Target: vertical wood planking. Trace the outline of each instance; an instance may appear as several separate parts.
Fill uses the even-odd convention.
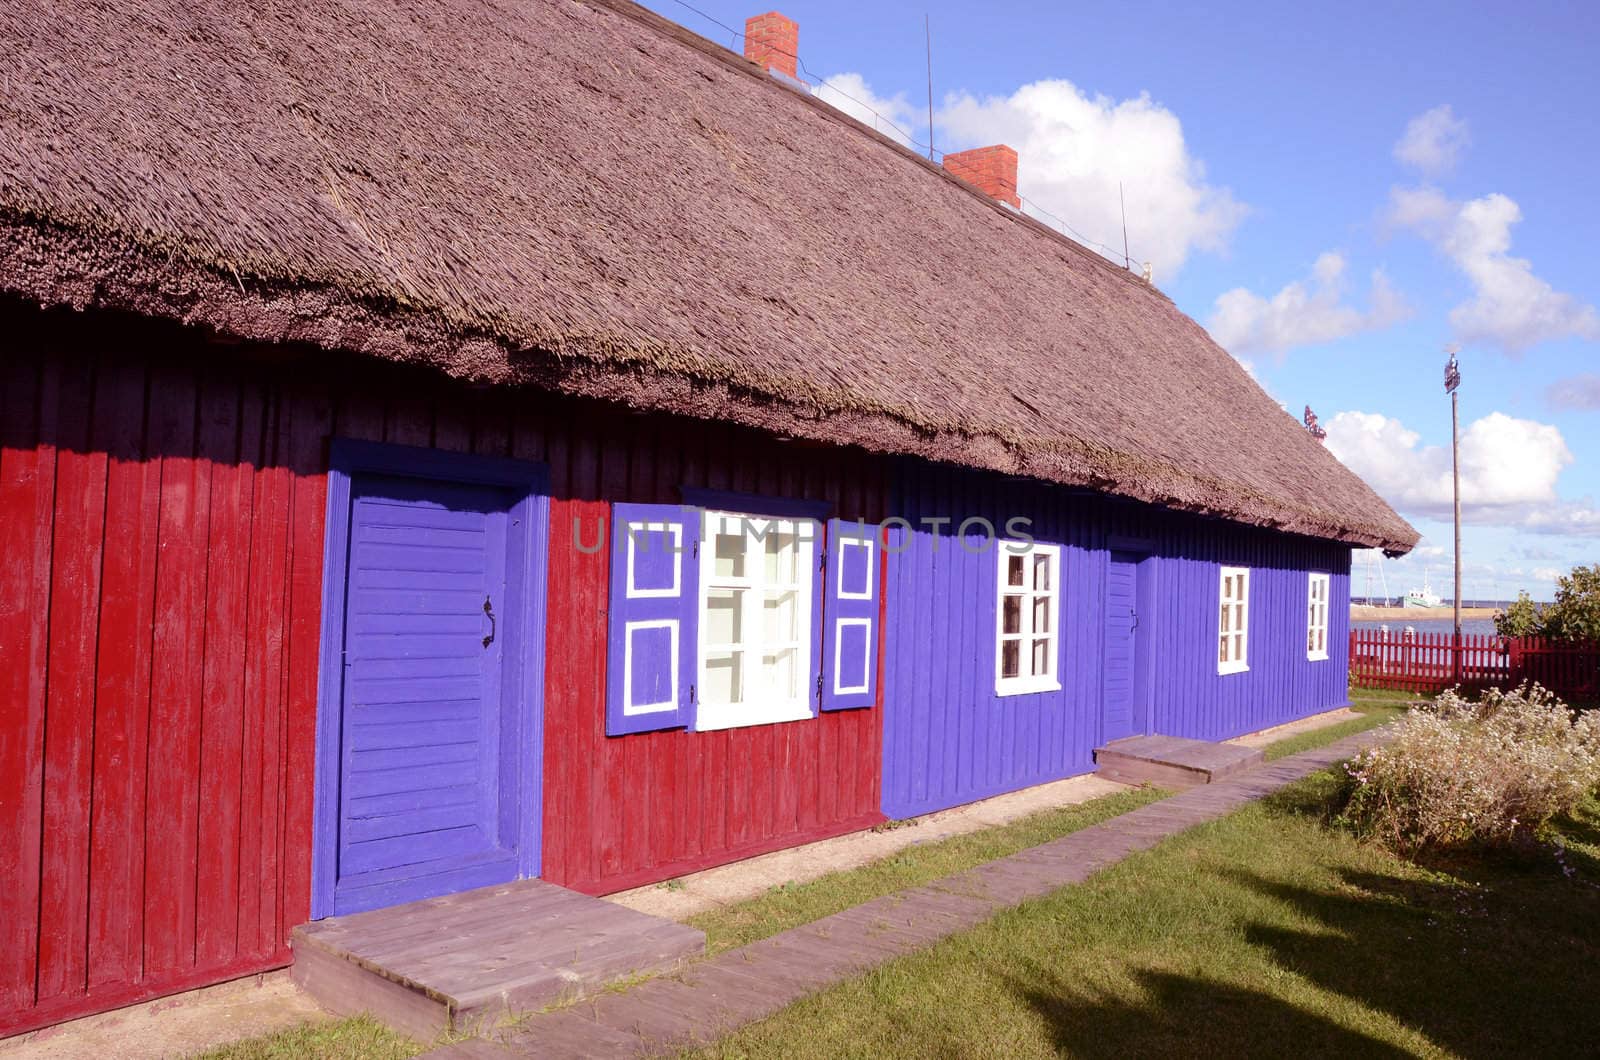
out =
[[[43,843],[41,872],[38,989],[40,1000],[81,995],[87,988],[89,861],[96,645],[107,459],[88,445],[93,413],[94,362],[88,356],[63,357],[57,429],[44,756]]]
[[[0,844],[0,865],[6,870],[0,888],[0,1009],[25,1010],[36,1002],[39,943],[39,901],[43,808],[43,772],[51,544],[55,483],[55,446],[44,439],[55,437],[56,368],[19,350],[4,359],[3,421],[0,425],[0,534],[0,624],[0,698],[6,721],[0,732],[0,827],[16,840]]]
[[[148,724],[160,465],[145,452],[145,366],[135,360],[108,357],[102,362],[92,445],[109,456],[104,525],[108,537],[115,534],[115,546],[104,549],[95,704],[95,755],[91,815],[90,896],[88,942],[89,988],[139,979],[143,963],[143,937],[146,737]]]
[[[199,714],[200,750],[197,805],[204,808],[197,823],[196,963],[205,967],[225,963],[237,954],[239,929],[240,834],[243,815],[259,816],[259,807],[248,806],[243,799],[244,690],[250,545],[251,474],[241,452],[241,437],[260,438],[260,409],[253,402],[243,403],[237,378],[207,378],[201,393],[199,455],[209,476],[210,501],[205,542],[206,567],[201,629],[203,694]]]
[[[607,632],[604,616],[607,552],[583,556],[572,544],[571,516],[582,513],[586,542],[591,545],[597,521],[617,499],[673,504],[684,486],[825,499],[836,505],[887,504],[873,474],[826,453],[807,453],[802,469],[784,446],[724,426],[593,415],[581,417],[585,430],[552,430],[549,443],[554,483],[551,554],[551,625],[547,670],[544,877],[598,894],[872,823],[877,818],[878,711],[841,712],[802,722],[701,733],[673,731],[606,737],[601,700]]]
[[[276,943],[280,952],[286,946],[289,929],[309,918],[313,786],[322,592],[322,568],[326,518],[328,439],[334,429],[332,397],[314,387],[294,387],[289,394],[291,413],[286,450],[287,464],[292,475],[288,604],[290,629],[287,665],[287,685],[283,711],[283,859]]]
[[[162,365],[151,378],[150,429],[161,464],[153,654],[153,674],[146,772],[146,858],[145,961],[147,973],[172,978],[188,972],[194,965],[195,908],[198,808],[194,796],[199,767],[199,711],[201,692],[205,556],[204,535],[209,509],[208,479],[196,456],[196,383],[189,373]]]
[[[1053,487],[1005,481],[907,459],[895,472],[898,511],[917,525],[906,551],[896,559],[885,624],[888,644],[882,780],[884,811],[894,817],[924,813],[1093,769],[1092,751],[1100,736],[1103,593],[1111,538],[1132,539],[1155,558],[1150,573],[1157,586],[1144,647],[1157,653],[1151,673],[1150,710],[1155,732],[1219,740],[1344,704],[1346,646],[1332,644],[1328,660],[1310,661],[1305,652],[1307,573],[1314,570],[1330,573],[1330,614],[1336,622],[1348,599],[1348,547],[1291,537]],[[954,531],[965,517],[979,514],[1001,528],[1013,514],[1032,519],[1034,537],[1063,545],[1059,693],[996,696],[993,675],[996,556],[960,550]],[[1226,676],[1216,674],[1218,567],[1226,562],[1252,568],[1250,671]],[[924,518],[949,519],[938,531],[922,524]]]

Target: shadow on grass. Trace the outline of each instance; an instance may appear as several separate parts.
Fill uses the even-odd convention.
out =
[[[1292,908],[1302,929],[1254,918],[1241,926],[1242,937],[1266,959],[1247,981],[1130,967],[1139,991],[1087,994],[1080,981],[1012,981],[1009,987],[1046,1021],[1058,1051],[1089,1056],[1224,1053],[1231,1055],[1384,1056],[1409,1055],[1391,1040],[1374,1037],[1319,1013],[1342,1009],[1332,998],[1300,1005],[1282,984],[1299,982],[1381,1014],[1454,1055],[1469,1057],[1594,1055],[1600,1036],[1600,803],[1592,801],[1576,818],[1558,823],[1567,849],[1545,846],[1508,852],[1471,852],[1383,870],[1383,859],[1329,858],[1327,882],[1310,885],[1237,863],[1210,871],[1234,893],[1249,893]],[[1285,792],[1270,812],[1322,824],[1333,815],[1337,778],[1327,777]]]
[[[1297,1057],[1402,1057],[1412,1055],[1405,1050],[1295,1006],[1271,994],[1195,977],[1146,969],[1134,973],[1147,1000],[1137,1004],[1120,997],[1083,998],[1066,989],[1012,981],[1011,988],[1045,1020],[1058,1053],[1107,1058],[1216,1055],[1240,1056],[1293,1054]]]

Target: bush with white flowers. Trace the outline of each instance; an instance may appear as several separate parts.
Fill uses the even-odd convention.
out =
[[[1504,844],[1531,834],[1556,815],[1571,810],[1600,787],[1600,715],[1575,713],[1538,684],[1526,684],[1511,692],[1489,691],[1474,703],[1449,690],[1430,704],[1416,706],[1396,724],[1396,737],[1386,745],[1364,752],[1345,766],[1352,786],[1342,819],[1362,833],[1407,852],[1472,843]]]

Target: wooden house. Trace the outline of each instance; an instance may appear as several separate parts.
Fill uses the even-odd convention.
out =
[[[15,4],[0,13],[9,80],[0,133],[0,1035],[289,963],[288,932],[307,920],[531,875],[595,895],[1091,769],[1097,743],[1141,731],[1220,738],[1344,704],[1350,548],[1409,549],[1417,536],[1156,289],[1014,209],[1016,157],[1001,150],[936,166],[795,88],[784,21],[757,26],[751,62],[621,0],[196,6],[143,0],[111,10]]]

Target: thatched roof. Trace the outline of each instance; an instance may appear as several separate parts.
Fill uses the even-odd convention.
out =
[[[920,158],[732,55],[623,0],[330,0],[241,4],[132,0],[116,5],[13,3],[0,10],[6,90],[0,98],[0,291],[52,304],[117,307],[194,322],[246,339],[303,341],[435,366],[454,377],[522,384],[1058,482],[1262,526],[1404,551],[1417,534],[1283,412],[1202,329],[1156,290],[1050,230],[991,202]]]

